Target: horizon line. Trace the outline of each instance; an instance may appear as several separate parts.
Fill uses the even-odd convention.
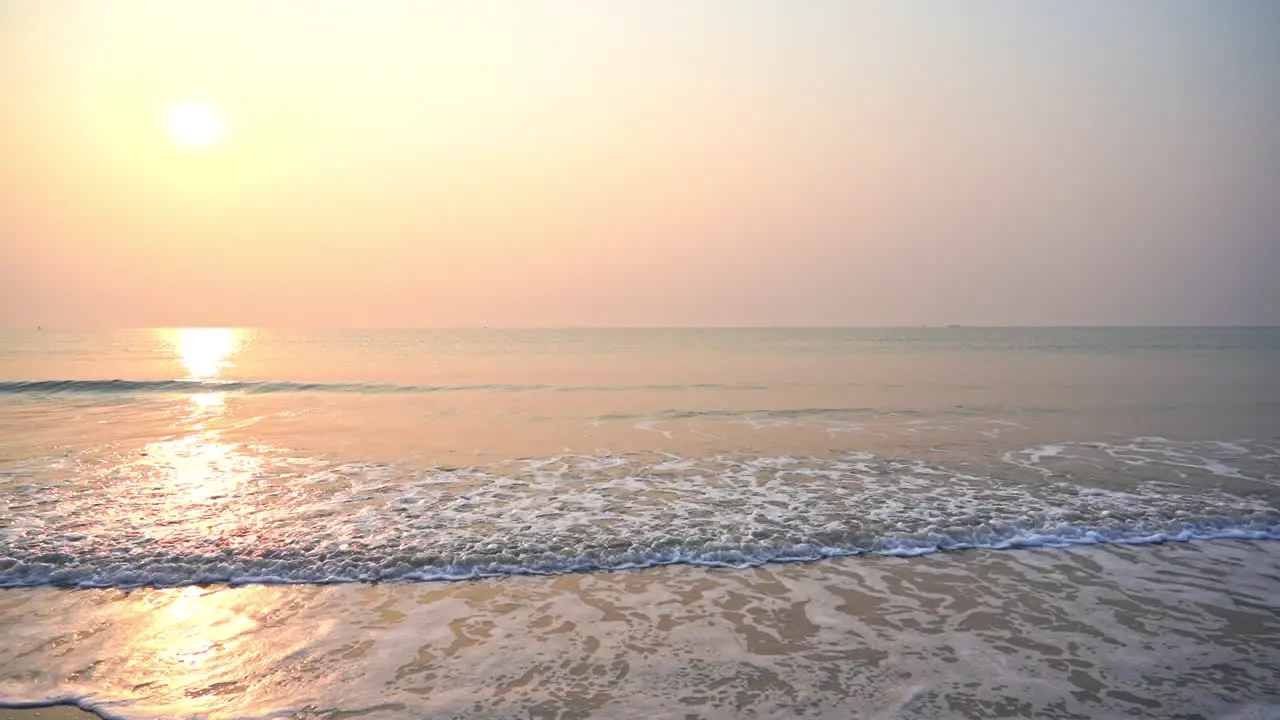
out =
[[[925,324],[811,325],[507,325],[424,325],[420,326],[290,325],[193,324],[189,325],[108,325],[74,326],[70,325],[0,326],[0,331],[118,331],[202,329],[285,330],[308,331],[580,331],[695,330],[908,330],[931,329],[935,330],[976,329],[1006,330],[1031,329],[1280,329],[1279,324],[998,324],[933,323]]]

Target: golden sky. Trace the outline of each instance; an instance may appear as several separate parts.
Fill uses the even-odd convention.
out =
[[[0,326],[263,325],[424,326],[1278,323],[1280,299],[1267,268],[1280,267],[1275,181],[1280,176],[1279,11],[1264,2],[978,2],[963,4],[673,0],[454,2],[419,0],[226,2],[89,0],[0,1]]]

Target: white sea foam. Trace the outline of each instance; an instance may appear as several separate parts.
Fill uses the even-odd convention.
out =
[[[1186,488],[1148,479],[1124,487],[1005,477],[994,468],[984,475],[929,463],[850,453],[835,457],[751,456],[680,457],[669,453],[574,455],[518,460],[482,467],[428,469],[369,463],[315,465],[287,455],[199,441],[176,441],[162,454],[102,468],[85,467],[77,483],[28,481],[9,485],[0,503],[0,584],[79,586],[176,585],[217,582],[324,583],[346,581],[433,580],[634,568],[677,563],[731,567],[864,554],[912,556],[940,551],[1219,539],[1280,539],[1280,513],[1261,497],[1232,494],[1215,487]],[[1235,469],[1172,456],[1169,447],[1135,443],[1100,448],[1121,461],[1129,453],[1228,477],[1250,479]],[[1060,443],[1009,454],[1011,465],[1038,468],[1070,459],[1077,447]]]
[[[1148,467],[1163,468],[1184,479],[1195,474],[1203,474],[1275,487],[1280,485],[1269,473],[1246,471],[1245,465],[1264,468],[1273,467],[1275,458],[1267,454],[1265,446],[1246,447],[1245,440],[1231,442],[1215,441],[1196,443],[1180,442],[1161,437],[1141,437],[1125,443],[1081,442],[1061,444],[1005,453],[1003,461],[1050,475],[1061,469],[1087,463],[1099,468],[1113,461],[1132,468]]]

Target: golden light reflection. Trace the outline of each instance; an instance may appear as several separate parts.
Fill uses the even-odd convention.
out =
[[[168,343],[176,353],[178,360],[187,371],[187,379],[198,380],[210,380],[217,379],[228,369],[233,366],[232,359],[242,348],[247,338],[247,333],[243,329],[227,328],[179,328],[169,331]]]
[[[150,547],[161,548],[174,558],[174,578],[190,572],[209,572],[213,578],[225,578],[221,560],[233,565],[253,557],[260,548],[271,546],[271,526],[287,508],[276,508],[269,467],[271,450],[261,445],[224,439],[223,432],[233,428],[223,421],[237,409],[220,385],[188,388],[176,398],[174,431],[147,443],[114,470],[116,476],[129,481],[120,483],[119,523],[142,528]],[[167,706],[175,716],[200,716],[225,704],[232,694],[245,704],[253,678],[324,633],[324,628],[310,625],[301,633],[263,627],[261,617],[280,605],[280,597],[269,588],[185,588],[146,591],[146,605],[121,625],[128,634],[120,654],[123,674],[141,679],[148,693],[168,694]],[[227,378],[237,355],[252,341],[252,331],[225,328],[207,329],[186,328],[159,331],[160,345],[167,359],[181,369],[172,375],[204,383]]]
[[[273,588],[188,587],[145,591],[145,604],[119,624],[128,634],[118,654],[121,674],[147,686],[147,693],[165,694],[173,717],[203,716],[235,696],[237,702],[251,706],[253,681],[328,632],[326,623],[309,623],[304,627],[267,627],[262,619],[278,613],[284,597]],[[228,551],[227,558],[247,558],[264,545],[262,511],[271,498],[262,496],[255,478],[262,474],[264,457],[243,445],[220,440],[217,432],[192,432],[183,437],[150,443],[124,475],[136,478],[124,491],[135,509],[121,520],[147,529],[148,540],[177,558],[216,557],[220,550]],[[210,572],[209,562],[200,565]]]
[[[221,440],[217,432],[198,432],[175,439],[153,442],[145,446],[146,470],[161,481],[155,488],[162,491],[166,502],[165,512],[180,513],[191,518],[198,517],[208,521],[202,536],[210,536],[230,525],[239,533],[243,518],[234,512],[227,512],[226,501],[233,499],[261,468],[262,458],[244,451],[239,445]],[[186,531],[194,528],[195,524],[187,526]]]
[[[184,371],[186,380],[211,381],[219,379],[234,366],[233,358],[248,344],[251,335],[246,330],[235,328],[178,328],[161,331],[162,340]],[[191,414],[188,419],[194,422],[208,419],[225,414],[227,392],[198,392],[189,396]],[[193,425],[192,430],[201,429]]]
[[[227,392],[197,393],[191,397],[194,413],[197,416],[211,414],[220,414],[225,407]]]
[[[333,621],[298,623],[268,623],[266,618],[291,616],[299,599],[324,591],[265,587],[225,588],[187,587],[138,591],[141,602],[111,604],[113,635],[123,642],[107,663],[116,671],[146,689],[148,701],[164,708],[166,717],[222,716],[230,702],[244,711],[233,714],[258,715],[252,711],[256,703],[271,700],[260,696],[259,680],[332,632]]]

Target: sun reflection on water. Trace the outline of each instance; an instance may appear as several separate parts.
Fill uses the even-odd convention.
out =
[[[120,466],[121,475],[134,479],[136,485],[124,494],[135,493],[132,509],[151,527],[150,538],[176,551],[241,542],[254,535],[251,511],[261,500],[252,483],[263,462],[262,453],[251,451],[244,442],[232,442],[223,437],[224,431],[237,426],[226,425],[236,408],[229,403],[229,394],[215,383],[175,397],[172,433],[144,444],[139,455]],[[245,348],[251,338],[246,330],[231,328],[177,328],[159,331],[161,344],[186,373],[183,379],[213,383],[231,370],[235,356]]]
[[[202,415],[217,414],[221,414],[226,405],[226,392],[210,392],[192,395],[191,399],[193,406],[193,415],[197,417]]]
[[[221,379],[234,365],[234,357],[248,345],[251,333],[239,328],[175,328],[160,331],[162,343],[185,372],[184,380],[213,381]],[[190,395],[189,421],[210,420],[225,414],[227,392],[214,391],[211,387],[209,392],[200,392]]]
[[[197,380],[213,380],[222,376],[225,371],[233,366],[232,358],[244,347],[248,338],[245,330],[236,328],[179,328],[166,331],[166,341],[187,373],[186,379]]]
[[[180,379],[210,384],[185,389],[168,399],[168,424],[138,449],[122,455],[109,473],[114,502],[104,511],[115,525],[134,528],[142,547],[170,558],[174,577],[197,572],[217,581],[222,558],[251,558],[272,543],[265,537],[287,506],[280,501],[281,489],[266,466],[271,462],[272,448],[235,433],[258,419],[241,417],[236,391],[224,391],[218,383],[232,374],[236,359],[253,338],[250,331],[226,328],[184,328],[159,331],[159,346]],[[234,697],[245,703],[259,664],[274,662],[272,652],[289,653],[304,646],[321,627],[296,636],[274,636],[269,647],[257,638],[263,627],[260,616],[269,612],[280,600],[268,590],[189,587],[147,591],[147,610],[136,614],[120,653],[126,671],[151,693],[169,694],[171,707],[192,716],[210,712]],[[163,567],[157,580],[165,583]]]
[[[192,433],[176,439],[152,442],[145,446],[146,462],[134,467],[141,475],[152,479],[157,490],[163,490],[164,511],[184,513],[187,524],[199,519],[209,522],[240,524],[243,519],[224,503],[234,498],[252,478],[262,465],[262,458],[247,452],[238,444],[224,441],[216,431]]]
[[[142,704],[164,709],[164,717],[221,717],[230,715],[229,706],[237,708],[236,716],[259,716],[254,706],[271,700],[271,689],[260,687],[260,680],[305,652],[306,648],[331,632],[332,622],[280,625],[278,618],[291,616],[298,596],[307,597],[317,591],[304,590],[287,594],[271,587],[219,588],[187,587],[138,591],[139,603],[112,603],[115,620],[111,625],[122,630],[121,643],[104,661],[131,683]]]

